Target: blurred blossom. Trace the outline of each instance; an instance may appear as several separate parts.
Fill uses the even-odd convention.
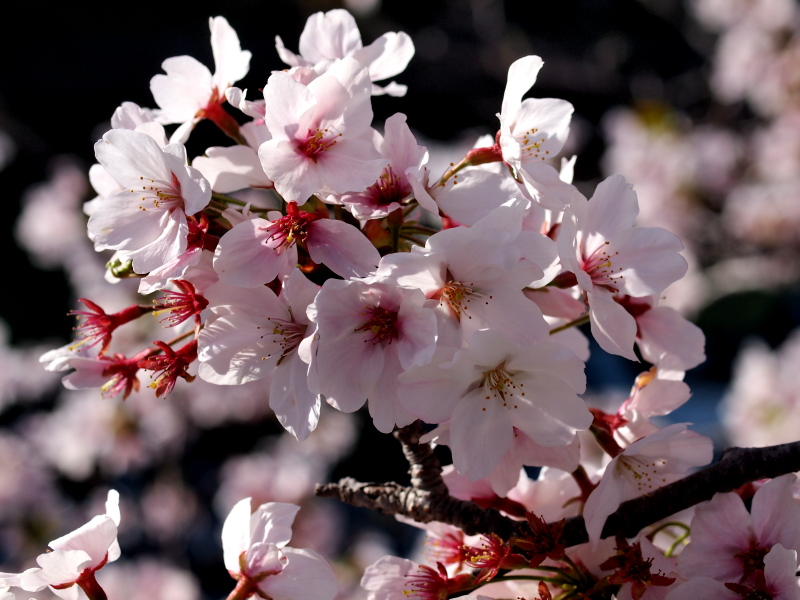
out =
[[[800,110],[795,109],[779,115],[776,119],[755,133],[752,146],[753,158],[758,175],[762,180],[789,181],[800,179]]]
[[[747,101],[756,112],[764,116],[772,116],[797,105],[798,67],[800,63],[800,43],[794,22],[795,30],[783,29],[773,31],[761,29],[749,22],[733,27],[722,35],[718,44],[711,77],[711,85],[714,92],[722,102]],[[794,25],[789,21],[787,27]]]
[[[243,423],[260,421],[272,413],[269,407],[269,381],[260,380],[246,383],[241,385],[223,386],[212,384],[198,378],[189,386],[177,387],[168,400],[182,404],[189,418],[199,427],[208,428],[218,427],[226,423],[235,422]]]
[[[141,501],[142,520],[146,533],[152,538],[165,545],[182,541],[183,535],[196,518],[198,510],[198,503],[195,493],[186,487],[176,478],[170,478],[166,477],[158,480],[145,491]]]
[[[727,434],[732,444],[744,447],[758,447],[795,441],[800,430],[800,390],[797,385],[797,374],[800,369],[800,330],[795,330],[779,348],[772,350],[761,340],[750,340],[741,351],[735,363],[733,380],[720,408]]]
[[[65,475],[76,480],[87,479],[97,468],[108,474],[121,473],[132,468],[140,468],[177,451],[182,445],[183,422],[172,405],[145,394],[130,397],[125,404],[115,400],[101,397],[96,389],[62,393],[62,403],[51,413],[34,415],[25,424],[26,437],[37,446],[46,460]]]
[[[697,19],[708,28],[714,30],[724,30],[738,24],[747,23],[762,30],[774,30],[782,27],[796,18],[798,11],[795,0],[691,0],[689,5]]]
[[[44,268],[54,268],[68,265],[82,255],[88,257],[95,253],[91,250],[86,237],[86,221],[80,210],[89,188],[85,170],[68,157],[60,157],[53,164],[52,173],[48,181],[34,185],[28,188],[22,198],[22,212],[17,221],[15,235],[19,244],[31,254],[36,264]]]
[[[726,202],[723,214],[723,222],[727,229],[740,240],[753,243],[768,249],[779,248],[787,246],[797,248],[800,244],[800,204],[797,200],[800,195],[800,177],[793,181],[742,185],[732,192]]]
[[[254,506],[269,502],[279,502],[299,504],[312,495],[315,483],[323,480],[321,468],[311,464],[303,454],[285,449],[281,452],[270,452],[262,449],[252,454],[231,457],[222,466],[220,472],[220,483],[214,502],[218,515],[226,515],[242,497],[252,497]]]
[[[55,373],[43,372],[39,363],[39,357],[46,349],[40,345],[31,347],[14,347],[10,345],[10,337],[7,324],[0,319],[0,363],[2,367],[0,371],[0,412],[22,400],[36,400],[49,390],[54,388],[59,376]]]
[[[142,559],[135,561],[122,561],[106,566],[98,576],[98,580],[111,598],[123,598],[130,600],[199,600],[201,596],[198,583],[190,573],[166,564],[163,560]]]

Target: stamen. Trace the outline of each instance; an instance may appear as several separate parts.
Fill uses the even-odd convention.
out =
[[[399,338],[399,332],[397,320],[397,312],[389,311],[379,306],[375,307],[366,306],[361,315],[367,319],[366,322],[354,330],[355,332],[364,331],[371,333],[371,337],[364,339],[365,343],[370,342],[374,345],[381,343],[388,339],[388,344],[391,344],[392,340]]]

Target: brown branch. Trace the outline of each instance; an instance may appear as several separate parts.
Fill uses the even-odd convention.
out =
[[[430,492],[436,496],[441,495],[448,496],[449,493],[441,475],[442,471],[439,460],[434,454],[432,446],[428,443],[419,444],[419,439],[424,433],[420,420],[402,428],[395,430],[394,437],[400,441],[405,456],[409,464],[409,474],[411,478],[411,484],[414,489]]]
[[[604,538],[619,534],[632,538],[643,528],[680,511],[712,498],[715,493],[732,491],[747,483],[788,473],[800,471],[800,442],[762,448],[730,448],[724,452],[719,462],[651,493],[622,503],[617,511],[609,517],[602,534]],[[505,539],[525,534],[526,523],[505,517],[497,510],[480,508],[475,503],[393,483],[378,484],[357,482],[349,477],[336,483],[317,486],[316,495],[323,497],[337,498],[346,503],[375,510],[387,515],[400,514],[422,523],[438,521],[457,526],[467,534],[494,533]],[[568,547],[588,541],[583,518],[575,517],[568,520],[563,533]]]

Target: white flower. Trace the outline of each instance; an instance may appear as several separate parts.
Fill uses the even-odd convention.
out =
[[[97,250],[111,249],[124,251],[127,257],[133,260],[133,268],[138,273],[145,274],[174,260],[187,251],[189,229],[188,217],[204,209],[211,197],[211,187],[198,171],[186,165],[186,150],[181,144],[170,144],[162,150],[154,140],[146,134],[121,129],[108,131],[95,146],[97,159],[107,173],[122,186],[122,190],[98,203],[89,220],[88,229]]]
[[[161,64],[167,75],[157,74],[151,79],[150,86],[154,98],[161,109],[156,115],[161,123],[183,123],[173,135],[171,141],[182,143],[188,138],[192,128],[204,117],[215,121],[225,119],[221,105],[226,100],[225,91],[235,82],[243,78],[248,73],[251,52],[241,50],[238,36],[223,17],[209,18],[211,34],[211,43],[216,69],[213,76],[206,66],[190,56],[171,57]]]
[[[36,559],[41,569],[31,569],[19,575],[19,587],[27,591],[37,592],[49,586],[55,594],[67,600],[77,600],[78,596],[77,586],[86,589],[94,590],[99,588],[94,573],[108,563],[117,560],[121,554],[117,539],[117,527],[120,520],[118,491],[110,490],[106,504],[106,514],[95,516],[92,520],[75,530],[49,543],[53,551],[41,555]]]
[[[300,56],[295,54],[286,49],[280,37],[276,35],[276,48],[281,59],[287,64],[293,67],[314,67],[314,70],[323,70],[335,60],[351,57],[368,69],[371,81],[379,81],[396,75],[403,71],[414,54],[414,45],[408,34],[391,32],[385,34],[367,47],[362,47],[362,40],[355,21],[350,13],[342,9],[334,9],[325,13],[319,12],[309,16],[299,41]],[[376,95],[386,94],[394,96],[403,96],[406,92],[407,87],[393,82],[384,88],[373,84],[371,94]]]
[[[286,546],[292,536],[291,527],[299,506],[274,502],[263,504],[251,515],[251,498],[245,498],[236,504],[227,517],[223,526],[222,539],[225,565],[232,577],[237,580],[237,598],[248,598],[254,595],[280,600],[333,600],[339,589],[333,569],[322,556],[310,550],[294,549]]]
[[[565,212],[557,242],[559,254],[564,267],[576,275],[578,286],[588,294],[592,333],[599,345],[608,352],[637,361],[633,346],[636,335],[636,321],[612,296],[617,293],[637,297],[661,294],[669,285],[683,276],[688,268],[687,262],[679,253],[684,247],[677,237],[661,228],[634,227],[634,222],[638,212],[637,195],[621,175],[612,175],[598,185],[592,199],[588,201],[576,191],[569,206]]]
[[[570,200],[574,187],[561,180],[558,171],[545,161],[555,157],[562,148],[568,136],[573,107],[569,102],[559,99],[527,99],[523,101],[522,97],[533,85],[543,62],[538,56],[526,56],[514,62],[509,69],[507,83],[503,99],[501,113],[497,114],[500,121],[500,145],[504,161],[511,165],[522,179],[528,192],[546,208],[561,210]]]
[[[552,342],[543,342],[524,348],[491,330],[481,330],[473,334],[468,347],[453,352],[444,347],[428,365],[410,370],[400,376],[400,399],[406,409],[428,423],[442,423],[450,419],[450,441],[455,469],[473,480],[487,477],[511,448],[516,428],[540,446],[559,447],[571,444],[577,431],[586,429],[591,425],[592,417],[584,402],[575,394],[585,390],[583,364],[568,348]]]
[[[360,408],[368,397],[370,413],[378,430],[389,433],[395,425],[403,426],[413,422],[414,416],[402,407],[397,397],[398,375],[412,366],[426,364],[433,355],[437,337],[436,317],[420,290],[400,288],[388,279],[370,283],[358,280],[346,281],[330,279],[322,286],[308,313],[312,321],[317,324],[318,340],[313,353],[312,368],[319,382],[319,390],[334,407],[345,412],[352,412]]]
[[[592,542],[598,541],[608,516],[615,512],[621,503],[673,482],[681,477],[692,467],[708,464],[712,460],[713,444],[709,438],[687,430],[687,424],[673,424],[633,443],[610,462],[597,486],[588,497],[584,509],[584,516],[587,531]]]

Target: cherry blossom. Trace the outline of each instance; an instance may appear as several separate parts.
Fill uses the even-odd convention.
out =
[[[416,247],[407,253],[395,253],[381,259],[378,275],[392,278],[400,285],[420,289],[428,298],[438,301],[436,310],[440,325],[440,346],[445,340],[456,346],[468,341],[477,330],[489,328],[523,344],[541,341],[547,338],[549,329],[536,304],[525,297],[521,290],[532,281],[541,278],[555,259],[554,247],[549,239],[537,233],[521,231],[521,220],[527,201],[513,200],[497,208],[470,228],[460,227],[438,232],[428,239],[424,248]]]
[[[280,37],[276,35],[276,48],[281,59],[287,64],[293,67],[313,67],[318,68],[337,59],[353,58],[369,70],[370,81],[379,81],[396,75],[403,71],[414,54],[414,45],[408,34],[391,32],[384,34],[369,46],[363,47],[361,37],[355,21],[350,13],[341,9],[334,9],[324,13],[319,12],[309,16],[299,41],[299,56],[286,49]],[[406,92],[406,86],[393,82],[383,88],[373,84],[371,93],[375,95],[386,94],[393,96],[403,96]]]
[[[345,194],[328,196],[325,201],[344,205],[360,220],[384,217],[400,207],[400,203],[414,192],[405,172],[409,169],[417,168],[427,155],[425,147],[418,145],[406,122],[405,115],[398,113],[386,119],[384,135],[376,134],[377,141],[376,145],[382,156],[389,161],[377,181],[362,192],[350,192]]]
[[[62,378],[62,382],[67,389],[84,389],[99,388],[103,394],[112,397],[122,393],[125,400],[133,391],[139,391],[140,382],[137,376],[140,361],[148,357],[156,349],[148,348],[129,358],[120,353],[102,356],[85,349],[74,350],[74,346],[68,345],[45,353],[39,358],[48,371],[61,372],[75,369]]]
[[[277,600],[333,600],[337,593],[338,586],[334,572],[325,559],[314,551],[287,547],[292,534],[291,527],[299,507],[291,504],[272,502],[260,505],[251,515],[251,498],[245,498],[235,505],[224,522],[222,532],[223,553],[225,566],[238,583],[228,599],[244,600],[253,596],[267,597]]]
[[[367,567],[361,580],[361,587],[368,591],[368,600],[403,600],[407,599],[432,600],[446,598],[462,589],[468,589],[475,579],[470,574],[463,574],[450,578],[441,562],[435,568],[418,564],[413,561],[392,556],[386,556]]]
[[[285,72],[276,72],[271,75],[264,90],[264,97],[267,105],[275,108],[263,116],[272,138],[261,145],[259,155],[264,171],[274,183],[276,191],[287,200],[303,204],[310,195],[325,190],[336,193],[365,189],[376,181],[387,164],[373,144],[371,127],[372,113],[369,91],[369,74],[355,60],[346,58],[307,86],[298,82]]]
[[[751,581],[755,573],[764,566],[763,559],[773,546],[780,544],[787,550],[800,551],[800,506],[793,496],[793,488],[796,478],[793,474],[787,474],[769,481],[759,488],[753,497],[750,512],[746,509],[740,496],[734,493],[718,493],[708,502],[698,506],[691,524],[692,541],[679,556],[679,572],[686,578],[702,576],[725,582],[733,581],[740,583]]]
[[[686,273],[688,263],[679,253],[683,246],[677,237],[660,228],[635,227],[634,222],[638,209],[636,194],[621,175],[613,175],[599,184],[592,199],[588,201],[581,195],[576,193],[564,215],[557,243],[562,265],[576,276],[579,287],[587,294],[593,335],[601,347],[608,352],[637,360],[632,348],[636,335],[636,322],[620,304],[614,301],[614,293],[626,294],[634,298],[661,294],[665,288]]]
[[[223,17],[209,18],[211,34],[211,44],[216,68],[213,76],[206,66],[190,56],[171,57],[161,64],[167,75],[155,75],[150,82],[151,93],[161,109],[155,116],[162,123],[182,123],[173,135],[171,141],[182,143],[187,140],[194,126],[204,118],[211,119],[227,132],[238,136],[238,125],[224,110],[221,105],[225,100],[225,92],[233,83],[243,78],[248,72],[251,55],[250,51],[242,51],[237,34]]]
[[[345,412],[356,411],[369,398],[369,410],[377,430],[388,433],[395,425],[402,426],[411,423],[415,417],[404,408],[398,399],[398,375],[413,366],[427,364],[433,355],[437,335],[436,318],[424,295],[418,290],[401,288],[386,280],[371,282],[357,280],[339,281],[331,279],[325,282],[308,311],[309,318],[317,325],[317,341],[313,351],[312,369],[319,390],[334,407]]]
[[[110,490],[106,504],[106,514],[97,516],[81,527],[49,543],[53,551],[41,555],[36,559],[41,569],[31,569],[19,575],[19,587],[27,591],[37,592],[49,586],[53,593],[66,600],[78,600],[78,586],[93,600],[105,599],[105,594],[95,579],[95,572],[110,562],[117,560],[121,554],[117,539],[117,527],[120,521],[119,506],[119,494],[114,490]]]
[[[510,66],[501,111],[498,115],[500,122],[499,142],[503,160],[512,166],[522,179],[530,194],[547,208],[562,210],[570,201],[574,188],[559,177],[559,172],[545,160],[557,156],[567,139],[573,107],[569,102],[558,99],[527,99],[523,101],[522,96],[534,85],[538,73],[544,62],[537,56],[527,56],[516,61]]]
[[[214,316],[208,319],[198,338],[200,368],[198,372],[201,379],[222,385],[239,384],[262,379],[271,375],[269,403],[283,426],[299,440],[304,440],[317,426],[320,410],[320,397],[310,391],[307,382],[309,366],[298,355],[300,343],[311,332],[306,310],[316,295],[318,287],[310,281],[296,268],[286,280],[279,298],[267,287],[247,289],[233,288],[222,283],[217,284],[207,291]]]
[[[796,573],[798,565],[797,551],[785,548],[780,544],[775,544],[763,557],[764,568],[763,577],[753,584],[737,584],[733,582],[723,582],[704,576],[695,577],[679,586],[667,596],[665,600],[681,600],[688,597],[699,598],[713,598],[721,600],[739,600],[743,598],[755,598],[769,600],[799,600],[800,594]]]
[[[189,232],[188,216],[201,211],[209,202],[212,193],[208,183],[197,170],[187,166],[185,148],[178,144],[170,144],[162,150],[152,138],[145,134],[126,130],[111,130],[95,146],[97,159],[109,175],[123,187],[122,191],[101,201],[92,213],[88,226],[97,250],[111,249],[123,251],[132,262],[135,272],[145,274],[174,260],[186,251]]]
[[[687,430],[687,424],[672,424],[633,443],[610,462],[597,486],[587,499],[584,508],[584,517],[589,538],[593,542],[598,541],[608,516],[615,512],[622,502],[654,490],[680,478],[692,467],[708,464],[712,458],[713,445],[710,439]]]
[[[672,371],[681,373],[695,367],[705,361],[705,337],[700,329],[672,308],[665,306],[657,306],[658,301],[657,297],[649,296],[634,298],[626,296],[614,296],[615,301],[624,307],[636,323],[636,342],[644,359],[658,366],[662,372]],[[620,340],[619,345],[627,348],[629,344]]]
[[[441,423],[450,419],[450,441],[454,465],[459,472],[474,480],[487,477],[511,447],[515,428],[526,434],[539,445],[554,447],[566,446],[574,440],[577,431],[587,429],[592,421],[591,414],[576,393],[584,391],[585,383],[582,362],[568,349],[551,341],[524,347],[507,339],[492,330],[481,330],[473,334],[468,347],[451,352],[440,351],[429,365],[410,369],[400,376],[400,399],[407,410],[429,423]]]
[[[324,218],[317,212],[310,213],[298,209],[297,203],[289,202],[286,216],[276,211],[268,213],[271,220],[255,218],[237,224],[221,238],[215,251],[214,268],[223,282],[232,285],[244,287],[255,287],[271,281],[277,277],[286,277],[297,264],[298,260],[297,244],[301,244],[313,261],[327,266],[336,273],[344,277],[365,276],[372,272],[380,259],[378,251],[358,229],[345,222]]]

